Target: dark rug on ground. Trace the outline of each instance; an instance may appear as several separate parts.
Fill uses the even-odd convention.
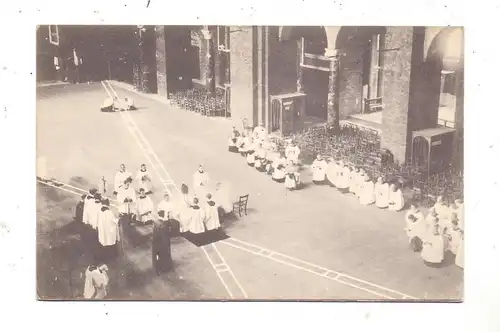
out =
[[[185,239],[189,241],[195,245],[199,247],[203,246],[223,240],[230,238],[222,229],[216,229],[218,230],[213,230],[198,234],[194,234],[190,232],[187,232],[182,234]]]

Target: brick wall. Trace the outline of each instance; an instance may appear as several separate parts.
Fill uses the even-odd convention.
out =
[[[340,120],[347,119],[350,115],[360,113],[362,109],[362,85],[363,63],[362,61],[363,49],[356,45],[357,46],[345,49],[346,55],[340,59],[339,96],[339,106]]]
[[[406,161],[407,155],[408,139],[410,130],[409,126],[409,104],[412,51],[413,33],[413,27],[388,27],[385,36],[384,50],[382,54],[383,58],[383,98],[384,108],[382,122],[382,133],[381,142],[382,148],[387,148],[393,153],[396,161],[401,162]]]

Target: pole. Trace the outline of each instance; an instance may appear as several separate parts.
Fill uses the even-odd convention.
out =
[[[108,80],[111,80],[112,79],[111,70],[111,60],[108,59]]]

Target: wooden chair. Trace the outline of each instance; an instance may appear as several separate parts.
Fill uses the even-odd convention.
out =
[[[246,216],[247,214],[247,206],[249,195],[250,194],[246,194],[248,195],[240,196],[238,201],[233,203],[233,211],[231,212],[236,213],[236,210],[241,218],[242,214],[243,210]]]

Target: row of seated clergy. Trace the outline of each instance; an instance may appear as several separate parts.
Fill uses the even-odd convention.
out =
[[[451,222],[449,223],[439,219],[435,210],[431,209],[426,218],[417,206],[412,205],[406,214],[405,218],[406,224],[405,231],[408,237],[411,249],[416,252],[421,251],[421,255],[425,262],[432,264],[440,264],[444,259],[444,255],[445,251],[449,251],[455,255],[455,264],[463,269],[464,260],[464,231],[459,225],[458,216],[454,213],[451,214]]]
[[[457,216],[459,225],[462,230],[464,227],[464,214],[463,203],[462,199],[455,199],[450,205],[446,203],[442,196],[437,196],[436,202],[432,208],[435,212],[440,220],[449,225],[450,223],[452,214],[455,214]]]
[[[100,108],[102,112],[113,112],[116,110],[135,110],[136,108],[135,103],[133,99],[129,97],[124,97],[123,101],[117,98],[113,98],[109,97],[110,98],[106,98]]]
[[[312,165],[314,183],[321,183],[326,179],[335,187],[344,192],[348,191],[353,194],[359,199],[361,204],[366,205],[375,204],[380,208],[387,208],[391,210],[398,211],[402,210],[405,204],[403,195],[400,189],[396,189],[395,185],[390,186],[386,183],[383,183],[382,178],[378,179],[376,184],[373,183],[363,169],[356,167],[354,168],[346,166],[342,161],[337,162],[333,159],[327,163],[320,154],[318,155]]]

